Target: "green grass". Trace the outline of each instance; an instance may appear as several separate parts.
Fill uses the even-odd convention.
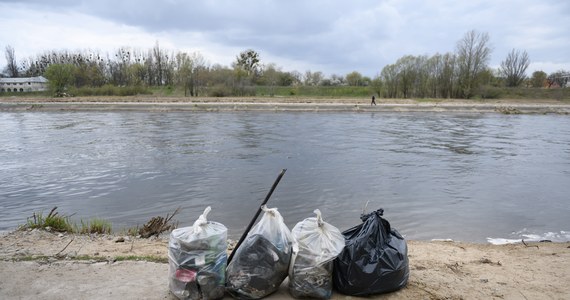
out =
[[[202,87],[200,97],[206,96],[217,97],[255,96],[260,97],[300,97],[323,98],[369,98],[373,93],[371,87],[361,86],[248,86],[238,89],[223,85],[216,85],[208,87]],[[564,101],[570,101],[570,88],[526,88],[522,87],[514,88],[481,86],[473,99],[540,99]],[[86,87],[70,89],[69,94],[76,96],[116,96],[149,95],[160,97],[184,97],[184,89],[176,86],[155,86],[151,87],[137,86],[129,86],[119,87],[108,84],[101,87]],[[53,97],[49,92],[33,92],[31,93],[0,93],[0,97]],[[435,101],[438,99],[430,99]]]
[[[362,86],[286,86],[288,87],[278,86],[273,87],[265,86],[256,86],[256,96],[265,96],[296,97],[316,97],[339,98],[362,98],[360,97],[368,98],[373,94],[370,87]]]
[[[366,98],[370,97],[372,93],[369,87],[361,86],[273,86],[248,86],[238,89],[223,85],[216,85],[202,88],[202,93],[200,97],[208,96],[211,97],[250,97],[254,96],[261,97],[307,97],[340,98],[358,98],[362,97]],[[184,97],[184,90],[179,87],[165,86],[167,87],[154,87],[150,88],[153,96],[162,97]]]
[[[261,97],[293,97],[328,98],[364,98],[368,99],[374,93],[370,87],[364,86],[261,86],[244,87],[248,90],[245,95]],[[549,100],[570,101],[570,88],[557,89],[535,88],[512,88],[483,86],[478,89],[476,94],[473,99],[524,99]],[[218,85],[203,89],[203,96],[224,97],[233,97],[237,96],[235,90],[229,87],[222,85]],[[152,95],[159,97],[184,97],[183,88],[170,87],[152,87]],[[446,99],[429,98],[424,99],[417,99],[426,102],[435,102],[444,100]]]
[[[121,87],[108,84],[100,87],[86,87],[76,88],[70,89],[69,95],[78,96],[121,96],[144,95],[148,95],[153,94],[152,90],[146,87],[142,86],[125,86]]]
[[[112,231],[112,226],[110,222],[106,220],[97,218],[94,218],[90,220],[85,222],[81,219],[81,227],[76,231],[82,234],[110,234]]]
[[[33,98],[40,98],[51,97],[51,93],[47,91],[37,92],[0,92],[0,98],[4,97],[8,98],[8,97]]]
[[[15,261],[22,261],[26,262],[27,261],[35,261],[46,260],[50,258],[49,256],[41,255],[29,255],[27,256],[15,257],[10,260]]]
[[[139,232],[140,230],[138,226],[134,227],[132,227],[120,230],[122,235],[132,236],[134,237],[139,235]]]
[[[56,211],[57,207],[54,207],[45,218],[42,212],[37,213],[33,213],[33,216],[27,219],[27,222],[25,227],[33,229],[38,228],[45,229],[49,228],[54,231],[59,232],[66,232],[73,233],[74,231],[72,223],[70,221],[68,216],[64,216],[60,215]]]
[[[137,255],[119,256],[113,258],[96,256],[86,255],[77,256],[71,257],[72,260],[79,261],[92,261],[96,262],[121,261],[143,261],[159,263],[168,263],[168,258],[150,255],[138,256]],[[60,259],[69,259],[69,257],[60,257],[41,255],[28,255],[30,256],[15,257],[9,260],[14,261],[46,261],[53,258]]]
[[[549,99],[563,101],[570,101],[570,88],[556,88],[552,89],[542,88],[524,88],[500,88],[501,92],[500,98],[511,99]]]
[[[32,216],[28,218],[26,224],[21,228],[26,229],[49,229],[53,231],[60,232],[87,234],[110,234],[112,231],[112,226],[110,222],[106,220],[98,218],[94,218],[88,221],[80,220],[80,226],[72,223],[69,216],[61,215],[56,211],[58,207],[54,207],[48,214],[47,216],[44,216],[43,212],[34,212]]]
[[[168,258],[149,255],[141,256],[131,255],[127,255],[129,256],[119,256],[115,257],[115,261],[144,261],[160,263],[168,263]]]

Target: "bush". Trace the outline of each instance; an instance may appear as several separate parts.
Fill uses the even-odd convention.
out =
[[[479,87],[476,94],[482,98],[480,99],[497,99],[501,97],[502,91],[500,88],[488,85],[484,85],[480,87]]]
[[[224,97],[231,96],[231,89],[225,85],[219,84],[208,89],[208,95],[212,97]]]

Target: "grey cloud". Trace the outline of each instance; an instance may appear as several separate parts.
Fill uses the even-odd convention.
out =
[[[511,48],[528,48],[533,61],[550,61],[568,63],[569,40],[565,39],[570,21],[570,3],[549,0],[541,2],[523,0],[451,2],[444,0],[416,1],[411,0],[381,1],[292,0],[288,1],[222,0],[199,1],[195,0],[135,1],[103,0],[99,1],[41,0],[5,1],[0,2],[36,10],[77,12],[121,25],[132,26],[155,36],[168,36],[170,44],[177,45],[176,34],[180,33],[180,37],[198,33],[208,43],[227,49],[252,48],[273,57],[325,67],[336,73],[355,69],[372,76],[403,55],[430,55],[454,51],[456,42],[470,29],[489,32],[494,49],[492,63],[496,65]],[[186,46],[193,41],[185,41]]]

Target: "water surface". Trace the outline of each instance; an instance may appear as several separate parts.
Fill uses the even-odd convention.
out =
[[[389,113],[240,112],[230,113],[84,112],[1,112],[0,120],[0,230],[14,229],[35,211],[47,212],[53,207],[77,220],[98,217],[110,220],[116,229],[143,224],[153,216],[170,214],[178,207],[183,208],[177,218],[182,226],[190,226],[208,204],[213,208],[209,218],[227,225],[231,237],[239,237],[281,169],[288,169],[269,203],[270,207],[278,207],[290,228],[320,208],[326,221],[343,230],[359,223],[359,216],[368,201],[367,211],[384,207],[386,219],[409,239],[451,238],[457,240],[484,242],[489,238],[519,238],[531,235],[557,240],[570,240],[570,117],[558,115],[528,115],[421,113]]]

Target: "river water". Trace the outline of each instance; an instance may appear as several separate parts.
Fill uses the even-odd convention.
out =
[[[231,238],[239,238],[282,168],[288,169],[269,202],[269,207],[278,207],[290,228],[320,208],[326,221],[343,230],[358,224],[360,215],[367,202],[366,211],[384,208],[386,219],[407,238],[420,240],[449,239],[476,242],[500,242],[504,239],[548,239],[558,241],[570,241],[570,117],[558,115],[525,115],[430,113],[400,113],[230,112],[226,113],[192,112],[1,112],[0,120],[0,230],[10,230],[25,222],[34,212],[48,212],[53,206],[76,222],[96,217],[112,221],[115,230],[143,224],[154,216],[165,216],[181,206],[181,211],[175,218],[181,226],[191,226],[207,205],[213,207],[208,219],[226,224]]]

